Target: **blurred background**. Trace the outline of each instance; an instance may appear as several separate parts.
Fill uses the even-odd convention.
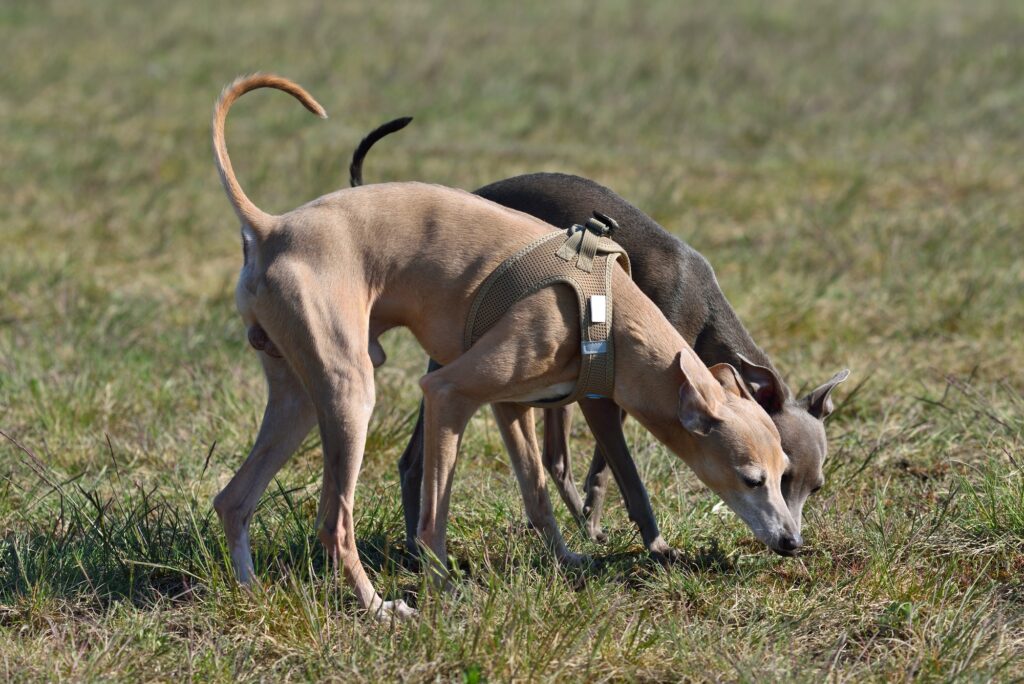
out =
[[[67,641],[85,624],[64,614],[49,632],[41,616],[83,609],[102,638],[115,640],[110,597],[160,604],[166,573],[109,564],[111,555],[188,570],[213,585],[195,540],[217,545],[217,529],[160,528],[164,541],[120,551],[72,525],[53,531],[56,502],[26,453],[33,453],[54,483],[72,481],[101,501],[118,496],[120,477],[154,491],[165,509],[209,522],[209,501],[251,445],[262,407],[263,383],[232,302],[241,257],[237,222],[216,176],[210,150],[209,114],[222,87],[240,74],[267,70],[300,82],[325,106],[331,118],[320,121],[279,92],[253,92],[233,108],[226,137],[242,186],[261,208],[279,213],[347,184],[350,153],[365,132],[398,115],[415,116],[409,128],[377,145],[364,166],[365,181],[420,180],[471,189],[515,174],[546,170],[580,174],[614,189],[709,258],[732,305],[796,391],[813,387],[842,367],[853,368],[830,426],[829,486],[811,510],[809,539],[826,553],[790,572],[760,555],[747,574],[692,579],[695,594],[723,591],[705,605],[667,578],[644,595],[659,627],[638,652],[587,635],[573,647],[620,677],[673,677],[687,667],[740,666],[730,672],[826,673],[839,662],[850,673],[955,675],[967,667],[1019,674],[1023,529],[1019,456],[1024,442],[1024,247],[1024,79],[1024,3],[989,0],[678,2],[135,2],[43,0],[0,4],[0,428],[27,449],[0,440],[0,537],[0,605],[0,633],[22,634],[0,653],[31,670],[55,652],[57,673],[104,671]],[[360,492],[376,506],[359,528],[393,541],[401,536],[394,464],[405,442],[424,358],[406,332],[386,336],[389,364],[378,372],[378,405]],[[629,433],[669,540],[690,548],[712,538],[750,554],[742,528],[711,513],[715,500],[647,435],[633,427]],[[319,558],[301,541],[312,535],[320,457],[313,435],[282,479],[297,502],[273,494],[256,538],[258,566],[265,568],[285,536],[300,559]],[[481,490],[501,520],[518,518],[516,495],[491,417],[480,415],[470,431],[455,491]],[[121,618],[168,641],[166,650],[141,649],[179,675],[186,641],[215,639],[226,619],[241,634],[251,618],[203,613],[209,624],[181,641],[162,629],[146,609]],[[481,661],[484,675],[516,678],[499,638],[475,657],[437,644],[448,676]],[[492,525],[463,497],[452,534],[474,558]],[[354,663],[400,663],[391,646],[416,663],[420,651],[392,634],[389,641],[368,638]],[[623,634],[640,611],[613,581],[605,608],[625,602],[608,633]],[[736,621],[765,625],[757,635],[730,627],[724,604],[739,594]],[[955,618],[995,636],[982,648],[951,627]],[[636,543],[618,506],[610,521],[622,550]],[[579,420],[573,439],[580,471],[591,444]],[[306,636],[279,637],[310,668]],[[566,674],[583,677],[578,661],[543,650]],[[150,531],[152,508],[120,519]],[[249,660],[211,657],[230,672]],[[335,613],[310,630],[323,637]],[[781,571],[809,582],[799,591]],[[273,533],[291,515],[296,526]]]

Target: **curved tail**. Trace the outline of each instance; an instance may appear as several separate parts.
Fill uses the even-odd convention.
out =
[[[322,106],[306,91],[300,86],[287,79],[269,74],[255,74],[247,76],[240,77],[223,90],[214,108],[212,129],[212,136],[215,159],[218,171],[226,193],[240,219],[251,227],[258,238],[268,231],[274,217],[259,209],[245,194],[237,180],[227,152],[224,132],[226,117],[231,105],[244,94],[258,88],[274,88],[288,93],[300,101],[308,110],[322,118],[326,118],[326,113]]]
[[[412,121],[413,117],[402,117],[386,123],[373,130],[361,141],[354,152],[349,169],[350,175],[350,187],[356,187],[363,184],[362,173],[362,164],[366,155],[374,144],[382,138],[404,128]]]

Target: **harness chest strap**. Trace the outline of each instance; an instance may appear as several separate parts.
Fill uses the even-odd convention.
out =
[[[610,397],[614,384],[614,345],[611,330],[613,315],[612,274],[617,262],[629,275],[631,266],[624,248],[606,237],[611,231],[607,225],[596,219],[590,219],[585,226],[575,225],[565,231],[552,232],[523,247],[499,265],[478,288],[467,318],[464,340],[464,350],[468,349],[502,317],[517,302],[543,288],[560,283],[570,286],[577,295],[581,337],[581,368],[575,387],[567,397],[527,402],[531,406],[549,408],[565,405],[584,397]]]

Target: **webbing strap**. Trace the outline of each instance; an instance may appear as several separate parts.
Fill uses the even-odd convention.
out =
[[[561,283],[570,286],[577,295],[581,335],[581,368],[574,390],[567,397],[529,402],[531,406],[554,407],[573,402],[584,396],[610,397],[614,384],[614,346],[611,331],[613,306],[612,275],[617,262],[629,275],[630,267],[628,257],[622,247],[606,237],[612,231],[607,224],[591,218],[585,226],[576,225],[563,232],[556,232],[543,236],[519,250],[499,265],[478,288],[468,315],[464,339],[464,349],[468,349],[517,302],[542,288]]]

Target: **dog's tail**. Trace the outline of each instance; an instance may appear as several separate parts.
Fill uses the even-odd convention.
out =
[[[269,230],[274,218],[260,209],[245,195],[236,177],[228,155],[224,133],[226,117],[231,105],[244,94],[254,89],[270,87],[287,92],[300,101],[308,110],[322,118],[326,118],[326,113],[322,106],[306,91],[300,86],[284,78],[268,74],[254,74],[249,76],[240,77],[223,90],[214,108],[212,129],[212,136],[215,159],[218,171],[226,193],[240,219],[252,228],[257,237]]]
[[[350,175],[350,187],[356,187],[363,184],[362,173],[362,164],[366,155],[374,144],[384,137],[404,128],[412,121],[413,117],[402,117],[383,124],[368,134],[359,144],[354,152],[349,169]]]

